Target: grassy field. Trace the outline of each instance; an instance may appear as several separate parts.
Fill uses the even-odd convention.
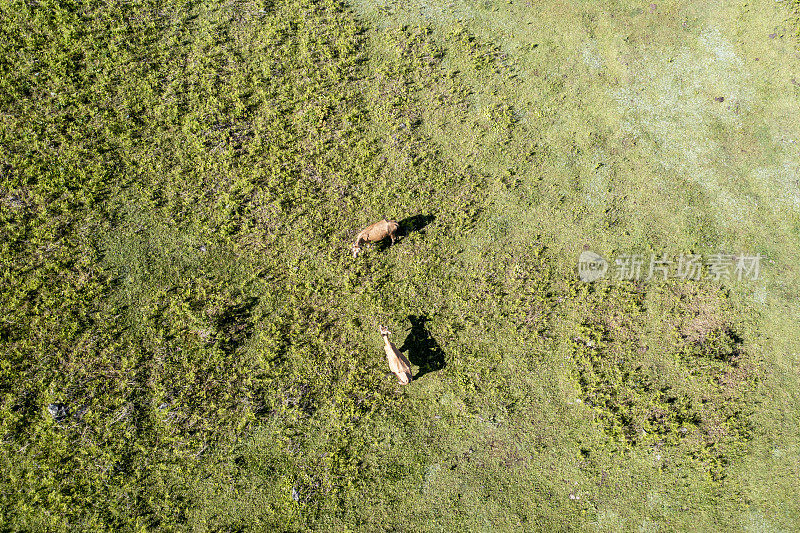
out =
[[[800,276],[800,68],[798,2],[598,2],[305,0],[216,2],[0,1],[0,531],[675,531],[791,531],[800,523],[800,340]],[[676,258],[681,254],[762,256],[760,279],[579,280],[578,255],[588,249],[610,259],[627,254]],[[401,222],[399,242],[370,246],[355,260],[349,248],[358,230],[385,216]],[[388,372],[377,325],[383,324],[411,362],[416,379],[404,388]]]

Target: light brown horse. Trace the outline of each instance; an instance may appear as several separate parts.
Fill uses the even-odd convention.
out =
[[[409,361],[406,358],[393,344],[388,338],[391,333],[385,326],[379,326],[379,330],[384,342],[384,347],[388,363],[391,371],[395,374],[402,385],[407,385],[412,379],[412,374]]]
[[[364,229],[358,234],[352,247],[353,257],[357,257],[361,250],[362,244],[369,242],[378,242],[390,236],[393,245],[400,225],[396,221],[384,219],[371,225]]]

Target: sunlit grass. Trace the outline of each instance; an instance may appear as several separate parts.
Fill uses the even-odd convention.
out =
[[[798,157],[797,86],[790,82],[796,45],[786,6],[768,1],[749,6],[617,3],[604,9],[585,3],[389,3],[296,0],[199,4],[3,2],[0,6],[0,240],[2,248],[0,419],[3,428],[0,520],[9,530],[577,530],[789,528],[798,521],[797,320]],[[577,281],[576,258],[586,247],[602,254],[761,253],[762,280],[726,283]],[[401,220],[403,236],[394,246],[374,245],[354,260],[348,247],[357,230],[383,217]],[[405,388],[388,375],[377,325],[389,326],[417,377]]]

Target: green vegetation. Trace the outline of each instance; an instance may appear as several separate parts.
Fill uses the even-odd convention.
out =
[[[797,47],[786,6],[769,2],[721,8],[680,2],[650,7],[621,1],[605,9],[584,3],[389,3],[307,0],[186,3],[0,0],[0,472],[0,529],[12,531],[594,530],[787,530],[799,522],[800,419],[798,415],[798,189],[798,86],[787,75]],[[764,256],[760,281],[577,281],[576,261],[583,248],[603,254],[759,253]],[[401,221],[403,236],[396,245],[375,244],[354,260],[348,248],[357,230],[385,216]],[[387,325],[415,371],[415,381],[403,388],[387,372],[377,325]]]

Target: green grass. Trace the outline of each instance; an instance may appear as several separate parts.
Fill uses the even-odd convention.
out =
[[[0,341],[0,485],[0,530],[399,531],[662,530],[790,530],[800,519],[798,503],[798,288],[797,85],[791,83],[797,45],[792,12],[783,4],[726,5],[674,2],[655,5],[528,2],[385,3],[294,0],[283,2],[1,2],[0,7]],[[585,247],[601,254],[760,253],[764,256],[761,281],[579,282],[575,262]],[[383,216],[403,221],[404,234],[395,246],[374,245],[354,260],[348,248],[358,230]],[[416,379],[404,388],[387,372],[377,325],[387,325],[412,364]],[[47,410],[52,403],[67,408],[56,420]]]

